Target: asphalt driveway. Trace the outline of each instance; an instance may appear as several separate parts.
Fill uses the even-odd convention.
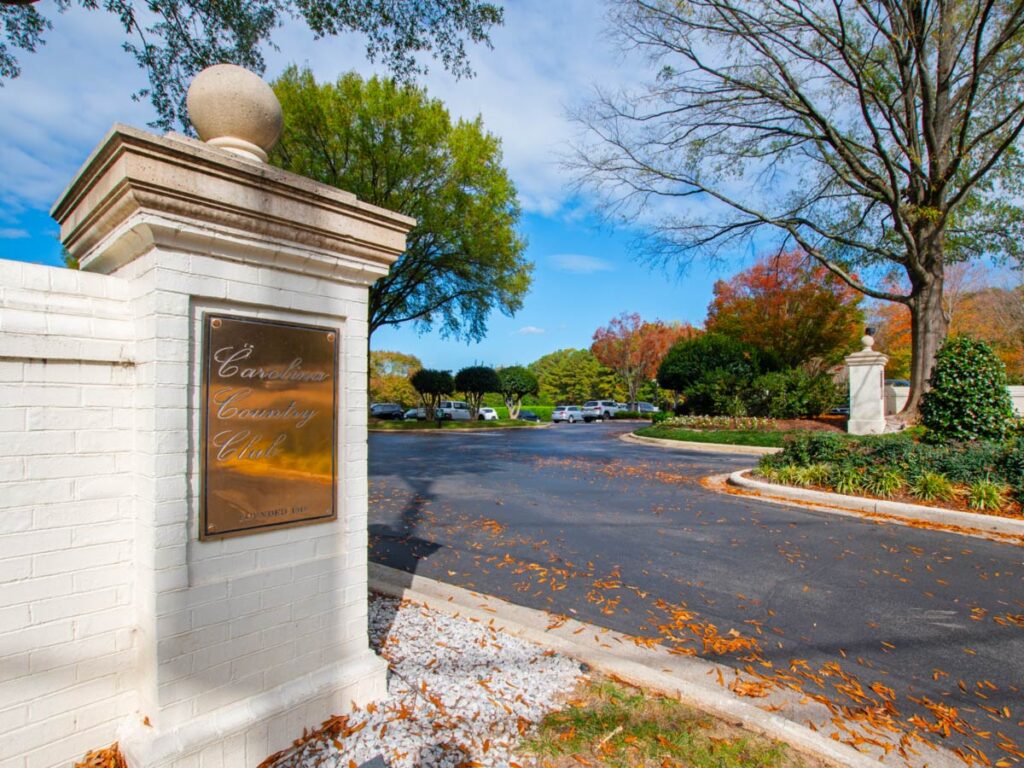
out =
[[[484,433],[372,433],[370,440],[370,558],[381,563],[661,643],[679,653],[701,655],[746,671],[744,695],[759,696],[758,686],[786,686],[830,707],[840,728],[849,727],[849,741],[878,739],[911,751],[922,738],[994,765],[1024,765],[1024,579],[1023,548],[943,532],[883,525],[714,493],[701,486],[700,478],[753,465],[753,457],[671,451],[625,443],[616,437],[634,425],[610,423]]]

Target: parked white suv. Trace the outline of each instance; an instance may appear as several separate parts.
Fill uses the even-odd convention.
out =
[[[611,418],[616,413],[623,410],[618,403],[612,400],[594,400],[585,402],[582,410],[582,414],[584,421],[589,422],[596,420],[606,420]]]
[[[436,418],[454,420],[470,420],[470,410],[468,404],[464,401],[442,401],[439,405],[436,411]]]

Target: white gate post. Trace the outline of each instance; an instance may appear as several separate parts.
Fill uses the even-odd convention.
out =
[[[885,354],[873,350],[874,338],[868,332],[861,340],[863,349],[846,357],[845,362],[847,366],[850,391],[850,411],[848,423],[848,432],[855,435],[880,434],[884,432],[886,427],[884,384],[885,368],[888,358]]]
[[[161,137],[123,126],[114,126],[54,207],[64,245],[86,271],[108,275],[126,286],[127,313],[133,326],[136,386],[121,406],[135,416],[129,494],[134,542],[134,682],[140,709],[119,735],[131,768],[207,765],[231,768],[255,765],[331,715],[385,694],[386,664],[369,649],[367,638],[367,377],[368,289],[402,253],[413,219],[360,202],[351,194],[262,163],[281,130],[281,110],[271,89],[253,74],[222,65],[199,75],[191,117],[206,143],[175,134]],[[230,401],[210,389],[221,348],[213,340],[228,327],[246,329],[235,347],[251,364]],[[274,338],[296,339],[305,331],[329,347],[313,387],[304,371],[313,355],[277,342],[278,363],[260,357]],[[234,418],[236,434],[266,431],[273,446],[221,451],[210,422]],[[305,459],[313,419],[320,433],[319,464]],[[316,500],[316,520],[292,491],[295,481]],[[280,439],[291,463],[270,465]],[[209,524],[211,493],[218,494],[218,518]],[[224,469],[214,485],[210,462],[236,465]],[[233,376],[241,366],[221,365],[217,376]],[[287,379],[294,383],[286,398],[278,396]],[[242,535],[224,538],[225,523]],[[290,418],[300,409],[314,417]]]

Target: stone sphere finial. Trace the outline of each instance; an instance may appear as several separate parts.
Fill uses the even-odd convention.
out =
[[[873,351],[873,347],[875,340],[873,337],[875,330],[872,326],[865,328],[865,335],[860,339],[863,346],[863,351]]]
[[[277,142],[283,127],[283,118],[280,104],[270,86],[254,73],[233,64],[219,64],[204,69],[193,80],[188,90],[186,102],[190,120],[200,139],[208,143],[247,158],[266,162],[268,153]]]

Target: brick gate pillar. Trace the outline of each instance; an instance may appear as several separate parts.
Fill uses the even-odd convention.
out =
[[[385,694],[385,664],[369,650],[367,639],[367,384],[368,289],[402,253],[412,219],[360,202],[351,194],[272,167],[258,159],[280,132],[280,109],[266,84],[245,72],[227,72],[226,89],[213,84],[215,112],[198,132],[229,128],[207,143],[173,134],[160,137],[118,124],[102,141],[54,207],[64,245],[85,270],[122,279],[134,332],[136,386],[122,407],[134,416],[130,490],[134,547],[135,673],[140,710],[121,730],[121,746],[132,766],[253,766],[329,716]],[[265,409],[287,410],[283,401],[274,404],[276,378],[295,379],[297,408],[306,407],[306,384],[292,364],[305,353],[285,349],[291,373],[259,357],[268,328],[301,340],[304,330],[333,348],[317,381],[315,427],[334,430],[333,454],[315,467],[303,464],[301,451],[287,468],[251,463],[251,474],[208,475],[218,456],[208,441],[225,439],[216,418],[267,418]],[[258,344],[250,359],[256,381],[241,382],[253,409],[210,409],[210,358],[217,330],[231,326],[251,334],[224,346]],[[310,477],[333,496],[303,526],[279,525],[310,514],[303,504],[268,500],[282,488],[309,488]],[[259,455],[259,448],[221,452],[226,465]],[[234,515],[243,535],[221,538],[221,527],[234,525]],[[298,433],[293,422],[281,428],[286,445]]]

